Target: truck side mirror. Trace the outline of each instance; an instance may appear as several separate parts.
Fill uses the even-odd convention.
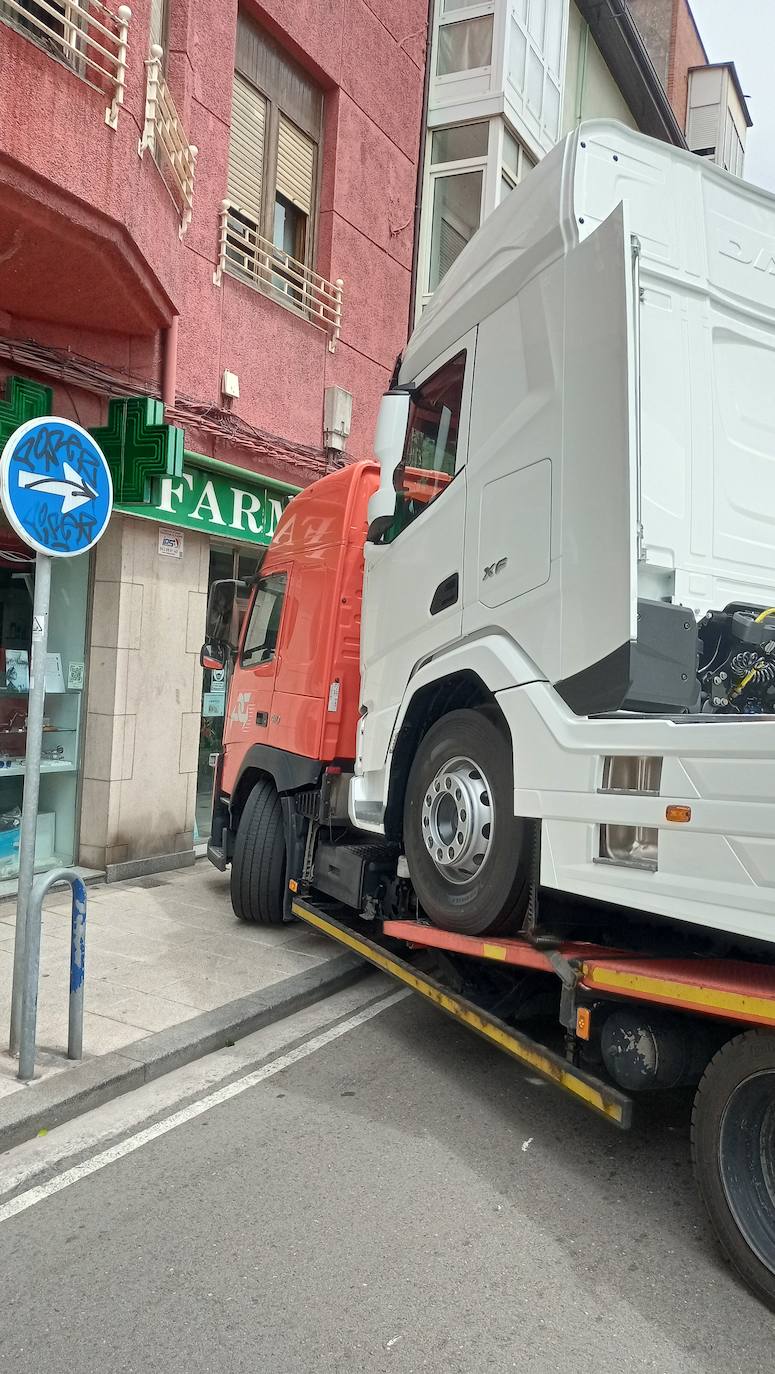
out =
[[[375,542],[394,519],[396,505],[395,472],[403,457],[412,392],[405,389],[394,389],[384,395],[380,405],[373,448],[380,465],[380,484],[368,502],[368,541]]]
[[[247,590],[247,583],[233,579],[225,579],[213,582],[210,588],[207,610],[204,648],[210,647],[214,650],[213,657],[217,657],[216,646],[220,646],[225,650],[235,650],[238,644],[240,627],[240,618],[238,600]],[[223,663],[215,665],[221,667]]]
[[[229,654],[228,646],[218,641],[206,640],[200,651],[200,665],[207,670],[221,670],[226,667]]]

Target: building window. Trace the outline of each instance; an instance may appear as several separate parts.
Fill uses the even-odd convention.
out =
[[[487,157],[489,126],[487,120],[434,131],[431,138],[430,177],[431,220],[429,265],[427,283],[428,291],[433,292],[478,227],[482,217],[484,179]]]
[[[18,8],[0,0],[0,18],[55,56],[72,65],[77,66],[82,38],[82,24],[81,17],[66,0],[45,0],[45,4],[32,0],[18,0]]]
[[[382,542],[391,543],[435,500],[445,491],[455,474],[465,371],[466,355],[464,350],[418,387],[413,394],[402,461],[394,477],[397,493],[395,518],[382,537]]]
[[[315,199],[322,127],[323,95],[304,71],[259,27],[240,14],[238,22],[236,67],[234,79],[227,193],[230,204],[226,265],[233,274],[249,278],[253,284],[281,292],[291,303],[301,303],[305,282],[299,269],[309,267],[313,260]]]
[[[439,27],[437,61],[437,75],[442,76],[490,67],[492,61],[493,17],[491,13],[464,20],[456,19],[452,22],[441,22]]]
[[[505,126],[503,132],[503,141],[498,198],[499,203],[506,197],[511,190],[523,180],[527,172],[535,166],[535,161],[524,147]]]
[[[508,49],[506,80],[508,100],[542,151],[547,151],[559,140],[562,99],[562,83],[567,21],[567,0],[511,0],[507,39]]]
[[[168,31],[168,9],[167,0],[151,0],[150,29],[150,46],[157,45],[161,46],[166,55]]]

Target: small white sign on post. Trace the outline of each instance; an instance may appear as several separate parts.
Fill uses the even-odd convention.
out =
[[[184,545],[184,535],[182,530],[173,530],[160,527],[158,533],[158,552],[160,556],[181,559],[183,555]]]

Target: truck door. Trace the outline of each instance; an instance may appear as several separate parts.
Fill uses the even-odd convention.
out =
[[[575,710],[617,709],[619,660],[626,666],[629,643],[637,637],[637,412],[633,250],[622,205],[567,254],[533,277],[479,325],[471,421],[463,633],[468,636],[496,624],[532,659],[538,676],[571,685]],[[604,703],[609,690],[614,704]]]
[[[367,543],[363,624],[361,640],[362,702],[367,712],[361,734],[360,765],[364,773],[384,769],[395,719],[408,682],[417,664],[460,635],[462,614],[463,540],[465,517],[465,469],[475,337],[474,330],[419,376],[414,386],[403,459],[394,479],[398,494],[394,520],[377,543]]]
[[[235,733],[249,738],[250,743],[273,743],[272,702],[278,665],[277,649],[290,576],[290,568],[272,570],[258,581],[230,693],[229,738],[234,739]]]

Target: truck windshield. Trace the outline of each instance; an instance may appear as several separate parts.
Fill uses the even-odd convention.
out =
[[[287,572],[275,572],[259,580],[242,649],[241,666],[252,666],[269,661],[274,658],[288,576]]]

